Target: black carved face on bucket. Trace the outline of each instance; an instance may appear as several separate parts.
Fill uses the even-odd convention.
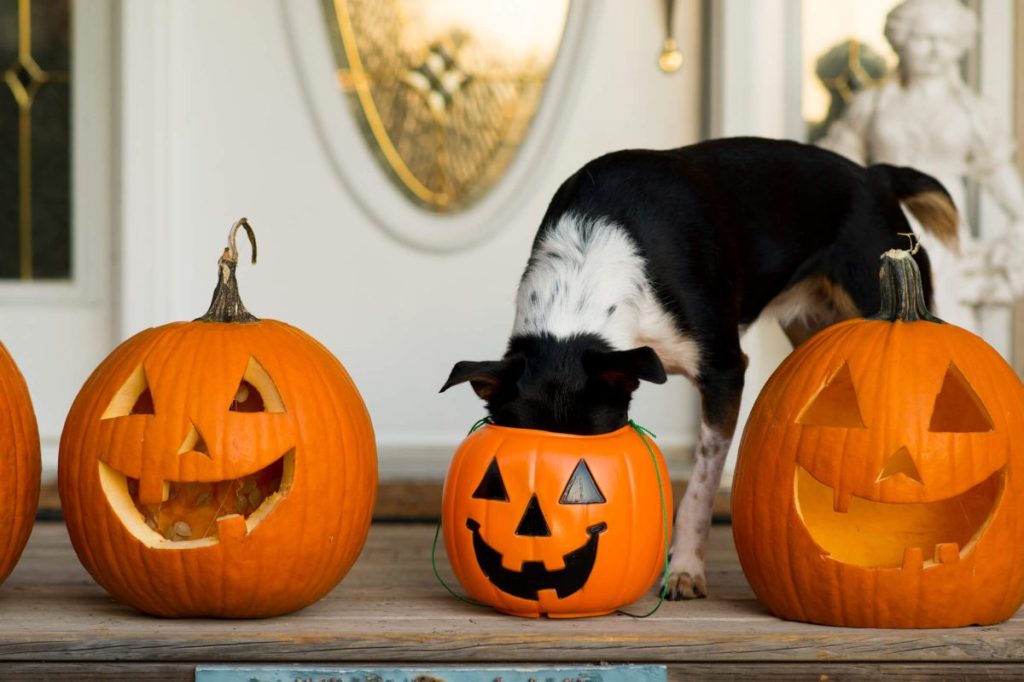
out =
[[[473,545],[476,560],[481,570],[491,583],[504,592],[523,599],[538,600],[540,590],[555,590],[558,598],[563,599],[579,591],[589,581],[596,559],[600,534],[607,530],[607,523],[601,522],[586,527],[587,541],[563,555],[564,568],[548,570],[542,561],[523,561],[521,570],[510,570],[503,565],[503,554],[486,542],[480,531],[480,523],[472,518],[468,518],[465,526],[473,533]],[[606,502],[585,461],[580,459],[558,501],[560,505],[600,504]],[[548,539],[552,534],[536,492],[530,498],[515,531],[516,536]],[[477,499],[509,502],[508,494],[495,458],[491,463],[473,496]]]
[[[474,548],[477,561],[482,571],[493,584],[504,592],[523,599],[538,600],[538,590],[554,589],[558,597],[563,599],[579,591],[588,581],[596,560],[599,535],[607,529],[607,524],[602,522],[589,527],[587,531],[589,538],[585,544],[564,556],[565,565],[563,569],[547,570],[541,561],[524,561],[521,571],[508,570],[502,566],[502,555],[485,542],[479,532],[480,526],[474,519],[468,519],[466,527],[474,533]]]

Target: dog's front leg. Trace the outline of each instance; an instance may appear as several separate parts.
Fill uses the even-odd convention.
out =
[[[717,376],[713,387],[702,386],[702,420],[700,434],[695,454],[696,464],[676,516],[669,577],[665,596],[671,600],[699,598],[707,595],[704,560],[706,542],[712,518],[712,507],[719,488],[721,475],[734,433],[743,383],[743,364]]]

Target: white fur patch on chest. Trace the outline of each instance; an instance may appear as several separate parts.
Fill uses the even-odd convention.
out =
[[[513,335],[549,334],[559,339],[586,333],[601,335],[616,350],[625,350],[644,345],[652,346],[669,372],[698,376],[699,350],[693,340],[680,332],[676,324],[655,299],[646,272],[646,264],[629,234],[612,221],[564,214],[536,247],[519,287]]]

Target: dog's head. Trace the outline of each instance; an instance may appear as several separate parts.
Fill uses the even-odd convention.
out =
[[[656,353],[649,346],[617,352],[597,335],[584,334],[568,338],[556,338],[549,335],[512,337],[505,358],[497,361],[464,361],[456,364],[441,391],[469,380],[476,394],[485,401],[489,414],[497,425],[584,435],[607,433],[627,424],[629,402],[641,379],[659,384],[666,381],[665,371]]]

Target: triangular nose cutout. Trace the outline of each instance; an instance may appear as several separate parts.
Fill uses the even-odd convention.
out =
[[[948,368],[941,388],[936,400],[929,428],[930,432],[961,433],[991,432],[994,427],[990,416],[983,403],[957,366],[951,362]]]
[[[550,529],[543,514],[536,493],[531,498],[524,514],[515,532],[516,535],[534,537],[550,537],[551,533]]]
[[[208,457],[210,457],[206,443],[202,436],[199,432],[194,423],[191,423],[191,428],[183,441],[177,453],[180,455],[190,451],[196,451]]]
[[[908,449],[904,446],[891,456],[875,481],[880,482],[897,474],[901,474],[923,485],[923,479],[914,462]]]
[[[796,421],[805,425],[844,428],[866,428],[859,406],[856,391],[848,365],[845,361],[833,374],[805,408]]]

